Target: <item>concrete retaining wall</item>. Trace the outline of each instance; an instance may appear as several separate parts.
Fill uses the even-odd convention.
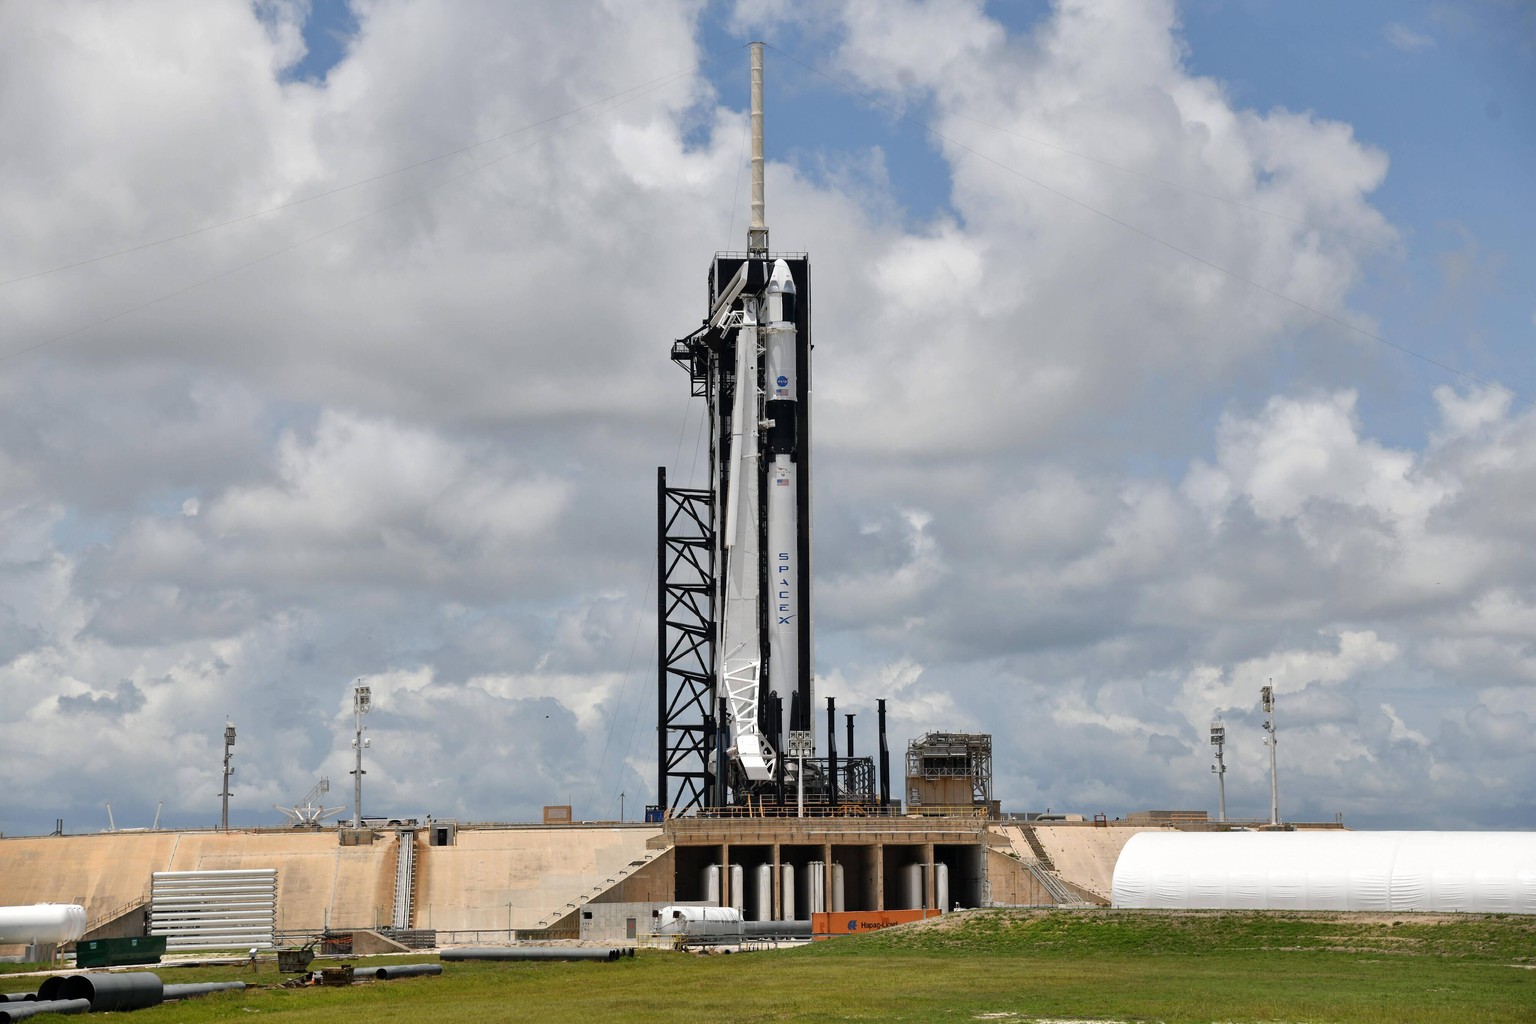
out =
[[[336,831],[287,830],[119,833],[0,839],[0,906],[72,901],[85,906],[90,928],[124,916],[146,900],[152,871],[272,868],[278,869],[278,932],[320,932],[326,928],[359,929],[388,924],[392,917],[398,836],[391,828],[378,831],[372,844],[342,846]],[[512,928],[533,928],[545,916],[588,893],[645,856],[647,841],[659,834],[659,828],[570,827],[459,829],[454,846],[419,846],[416,926],[443,929],[505,929],[512,906]]]

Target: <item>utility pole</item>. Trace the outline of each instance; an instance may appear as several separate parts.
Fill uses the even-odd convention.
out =
[[[1276,746],[1277,742],[1275,719],[1275,700],[1271,678],[1270,683],[1261,689],[1261,699],[1267,719],[1264,725],[1270,750],[1271,772],[1271,800],[1270,825],[1279,825]]]
[[[365,773],[362,766],[362,751],[372,743],[363,736],[364,728],[362,722],[363,716],[371,709],[371,688],[364,685],[354,686],[354,700],[355,734],[353,744],[355,755],[355,768],[352,773],[354,777],[354,811],[353,828],[362,828],[362,777]]]
[[[1218,822],[1226,822],[1224,779],[1227,769],[1224,763],[1224,751],[1225,729],[1223,722],[1218,718],[1212,721],[1210,728],[1210,742],[1215,748],[1216,764],[1210,769],[1218,776],[1219,796]]]
[[[232,749],[235,743],[236,735],[236,729],[232,722],[227,721],[224,732],[223,783],[221,795],[221,829],[226,832],[229,827],[229,800],[231,793],[230,781],[234,770],[231,765],[232,757]]]

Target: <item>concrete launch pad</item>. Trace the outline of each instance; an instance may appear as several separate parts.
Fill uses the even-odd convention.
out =
[[[786,895],[784,866],[798,885],[819,870],[827,906],[832,904],[831,864],[839,874],[838,903],[847,911],[875,911],[939,905],[939,878],[947,879],[947,906],[1054,905],[1107,901],[1115,859],[1130,836],[1161,827],[1082,823],[1027,824],[981,818],[916,816],[884,818],[677,818],[660,825],[623,824],[457,826],[448,845],[430,845],[432,829],[384,828],[368,831],[359,845],[346,831],[297,829],[121,833],[0,839],[0,905],[72,901],[86,906],[91,937],[133,933],[141,927],[152,873],[159,870],[278,869],[277,931],[291,936],[390,926],[401,891],[407,893],[409,928],[436,930],[442,942],[487,940],[516,931],[575,931],[584,906],[598,902],[695,902],[709,899],[709,868],[717,868],[714,898],[724,905],[757,903],[759,891],[769,891],[778,911],[807,912],[807,892]],[[400,886],[400,842],[413,842],[412,877]],[[731,893],[732,878],[751,879],[752,893]]]

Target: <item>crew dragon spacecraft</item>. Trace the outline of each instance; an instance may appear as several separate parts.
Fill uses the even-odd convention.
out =
[[[695,394],[709,405],[711,486],[704,490],[668,489],[663,469],[659,481],[660,533],[659,800],[662,807],[717,806],[770,790],[784,794],[783,701],[789,699],[788,743],[797,759],[814,755],[811,727],[812,689],[810,602],[810,263],[805,253],[770,253],[764,216],[762,104],[762,43],[752,47],[752,175],[751,216],[746,253],[716,253],[708,275],[708,315],[694,332],[674,343],[671,358],[689,370]]]

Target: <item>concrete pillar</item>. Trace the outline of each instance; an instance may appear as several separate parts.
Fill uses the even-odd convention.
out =
[[[772,844],[772,904],[771,919],[776,921],[783,920],[782,877],[780,854],[780,844],[776,842]]]
[[[873,850],[874,872],[874,883],[875,911],[885,911],[884,887],[883,883],[884,873],[884,860],[883,856],[884,841],[876,839]]]
[[[923,845],[924,873],[924,901],[926,907],[933,909],[936,905],[936,880],[934,843],[926,841]]]
[[[824,898],[824,912],[831,913],[833,904],[833,872],[832,847],[831,843],[824,843],[823,848]]]

